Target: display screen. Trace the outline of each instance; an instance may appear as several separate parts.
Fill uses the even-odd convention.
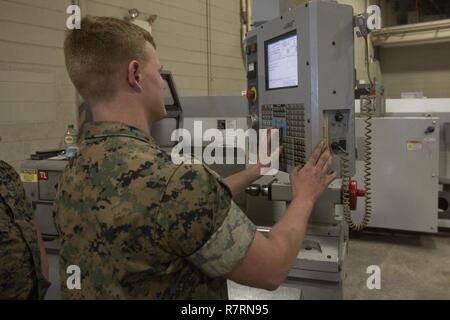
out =
[[[265,43],[266,73],[266,89],[269,90],[296,87],[298,86],[298,58],[297,35],[296,31],[293,31],[274,39],[270,40]]]

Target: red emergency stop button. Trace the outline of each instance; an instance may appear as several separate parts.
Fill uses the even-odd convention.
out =
[[[256,87],[253,87],[247,90],[247,92],[246,97],[247,95],[248,100],[253,101],[251,102],[256,102],[257,98],[257,91]]]

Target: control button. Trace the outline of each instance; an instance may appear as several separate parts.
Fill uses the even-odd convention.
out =
[[[251,54],[252,50],[252,45],[251,47],[250,45],[246,47],[246,54],[249,55]]]
[[[257,91],[256,87],[253,87],[247,90],[247,97],[250,101],[255,102],[256,102],[257,98]]]
[[[256,69],[256,63],[254,62],[250,62],[248,65],[248,72],[254,72]]]
[[[255,43],[254,42],[251,46],[251,51],[252,53],[256,53],[257,51],[257,44]]]
[[[341,112],[337,112],[335,115],[335,118],[336,122],[340,122],[344,120],[344,116]]]
[[[249,128],[251,128],[256,129],[258,126],[258,116],[256,114],[252,114],[247,117],[247,124]]]

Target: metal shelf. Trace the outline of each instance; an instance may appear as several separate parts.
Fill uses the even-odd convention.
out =
[[[383,28],[372,33],[371,38],[372,42],[375,47],[394,47],[415,45],[450,42],[450,19],[449,19],[430,22],[405,25],[400,26]]]

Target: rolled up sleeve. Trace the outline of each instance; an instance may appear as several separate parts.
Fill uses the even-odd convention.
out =
[[[226,218],[218,229],[211,237],[207,243],[198,251],[188,257],[188,260],[198,267],[206,274],[211,277],[219,277],[229,274],[232,270],[245,256],[253,240],[256,230],[255,225],[250,221],[236,204],[232,201],[231,207]]]
[[[166,241],[164,241],[166,250],[188,261],[210,277],[220,277],[230,273],[235,266],[244,258],[253,240],[256,231],[256,227],[233,201],[227,188],[217,174],[202,165],[181,165],[170,179],[160,205],[159,224],[164,230]]]

